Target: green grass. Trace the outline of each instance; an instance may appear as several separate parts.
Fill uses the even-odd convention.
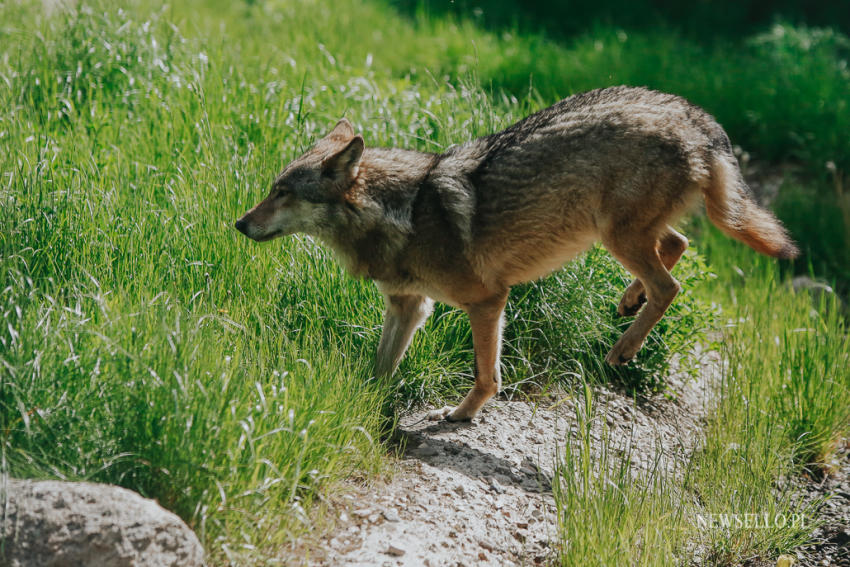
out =
[[[789,178],[783,182],[773,208],[799,240],[803,249],[803,260],[798,262],[797,271],[825,279],[844,297],[850,297],[850,222],[850,194],[843,189],[842,181],[836,178],[838,191],[828,193],[813,191],[811,186],[799,180]]]
[[[799,24],[829,26],[846,30],[850,29],[850,16],[842,6],[831,3],[804,3],[797,0],[776,0],[768,4],[755,0],[721,0],[693,5],[684,5],[674,0],[612,0],[602,3],[591,0],[574,0],[568,3],[553,3],[546,0],[491,0],[485,3],[468,0],[445,2],[438,0],[390,0],[391,5],[398,7],[402,13],[426,13],[433,17],[442,17],[448,14],[469,17],[485,29],[496,31],[509,30],[527,34],[541,31],[554,38],[565,39],[586,33],[588,28],[595,24],[628,30],[665,29],[680,29],[688,38],[706,43],[714,42],[719,38],[740,38],[759,31],[779,18]]]
[[[815,302],[807,293],[794,293],[787,284],[782,284],[776,266],[739,245],[720,242],[716,231],[705,238],[708,256],[722,253],[727,260],[710,292],[723,298],[728,310],[729,321],[720,346],[725,363],[718,404],[707,427],[705,444],[695,458],[692,486],[705,509],[712,513],[782,513],[789,517],[802,513],[817,520],[812,510],[799,510],[786,479],[807,470],[815,477],[822,473],[841,440],[850,434],[850,352],[846,325],[835,297],[824,297]],[[726,563],[751,554],[772,557],[804,542],[812,525],[805,529],[791,525],[783,528],[717,530],[707,533],[707,544],[717,561]]]
[[[511,379],[544,387],[555,378],[563,376],[573,377],[567,384],[575,384],[579,378],[597,381],[610,381],[633,393],[664,391],[664,378],[673,354],[690,354],[695,337],[700,337],[713,323],[714,312],[709,303],[696,296],[694,292],[708,276],[706,267],[699,255],[689,251],[673,272],[682,285],[682,291],[632,364],[614,368],[604,363],[604,356],[634,319],[617,317],[616,309],[619,298],[631,279],[622,267],[602,248],[597,246],[549,278],[513,288],[506,316],[504,361]]]
[[[341,481],[379,472],[384,451],[378,440],[384,426],[377,411],[390,396],[398,407],[457,396],[470,386],[471,342],[465,316],[442,306],[416,340],[392,391],[371,380],[371,365],[380,330],[382,304],[373,284],[348,278],[325,250],[305,236],[259,246],[233,231],[231,222],[260,198],[274,174],[344,114],[352,118],[371,143],[435,150],[506,125],[540,104],[491,95],[474,85],[402,77],[379,57],[367,65],[365,48],[386,54],[408,34],[410,53],[431,41],[378,5],[356,2],[333,9],[306,1],[286,4],[153,7],[141,1],[121,9],[98,3],[41,15],[37,6],[4,4],[0,11],[0,108],[1,170],[0,267],[0,424],[4,475],[94,480],[128,486],[176,511],[199,532],[213,563],[261,561],[322,521],[314,502],[338,490]],[[686,348],[685,336],[673,326],[660,327],[636,368],[619,378],[597,362],[620,331],[612,311],[626,283],[624,272],[602,252],[596,250],[553,280],[518,288],[511,300],[506,383],[539,387],[572,380],[577,367],[596,380],[622,379],[632,387],[664,388],[656,371],[665,368],[668,353]],[[702,326],[704,305],[685,298],[674,315]],[[386,29],[387,37],[360,42],[348,31],[354,24],[364,37],[370,29]],[[291,38],[269,46],[268,37]]]
[[[722,319],[726,322],[717,343],[723,362],[720,383],[715,386],[716,398],[704,430],[704,438],[677,476],[657,468],[638,475],[629,464],[627,454],[604,437],[596,444],[584,430],[577,445],[569,446],[555,483],[562,539],[561,565],[654,565],[687,564],[696,560],[714,565],[733,565],[752,557],[774,562],[777,556],[807,543],[818,522],[818,503],[803,504],[791,479],[803,474],[814,477],[829,473],[828,463],[841,441],[850,434],[850,351],[846,323],[836,296],[823,296],[816,301],[807,293],[796,293],[781,279],[777,264],[730,240],[704,222],[701,250],[716,271],[716,277],[702,284],[698,293],[723,305]],[[594,418],[592,397],[587,393],[585,406],[579,413],[579,424],[586,424]]]
[[[681,562],[690,535],[688,514],[693,510],[676,486],[675,471],[662,461],[661,448],[652,458],[652,466],[647,470],[638,472],[631,464],[632,448],[615,443],[609,436],[606,424],[598,414],[592,391],[588,386],[583,391],[583,404],[577,404],[577,425],[574,442],[567,442],[563,459],[556,470],[553,487],[558,513],[558,526],[561,536],[558,561],[564,566],[617,565],[664,566]],[[598,434],[592,433],[596,426]]]
[[[371,366],[380,331],[382,305],[373,284],[349,278],[322,247],[305,236],[257,246],[232,230],[232,221],[261,198],[275,173],[345,114],[370,143],[436,151],[509,124],[562,94],[617,82],[648,84],[692,96],[722,118],[763,156],[783,159],[806,147],[844,166],[846,137],[819,137],[844,127],[842,76],[830,51],[844,39],[805,29],[825,48],[809,50],[822,66],[797,63],[797,52],[753,70],[747,65],[777,57],[785,38],[756,40],[739,60],[662,35],[626,36],[609,29],[562,46],[537,35],[491,34],[465,19],[406,19],[379,2],[184,2],[163,6],[139,0],[120,7],[95,2],[44,13],[40,4],[0,4],[0,311],[0,426],[4,475],[96,480],[131,487],[175,510],[198,531],[214,564],[263,561],[322,521],[318,502],[337,491],[344,480],[378,473],[384,452],[378,408],[390,397],[398,408],[459,397],[471,383],[471,338],[463,313],[439,306],[400,367],[397,387],[387,388],[371,380]],[[730,294],[699,295],[709,271],[700,256],[689,253],[674,272],[686,288],[631,368],[614,372],[600,361],[626,323],[613,317],[627,275],[605,252],[595,249],[552,277],[513,289],[507,314],[504,379],[508,388],[523,393],[576,382],[613,381],[631,390],[662,390],[669,357],[686,352],[714,320],[712,301],[727,304]],[[769,475],[824,456],[846,424],[840,408],[826,403],[846,386],[846,375],[834,374],[822,396],[801,373],[790,382],[795,398],[775,396],[786,375],[778,372],[757,388],[767,409],[782,416],[781,458]],[[752,306],[787,318],[757,323],[800,349],[800,353],[766,352],[786,368],[838,373],[817,360],[836,365],[847,353],[816,333],[790,333],[808,312],[770,279],[756,279],[745,288]],[[653,477],[631,486],[623,473],[611,479],[628,500],[597,484],[604,499],[598,528],[625,514],[633,527],[672,510],[663,492],[634,509],[634,495],[665,480]],[[807,73],[816,69],[826,110],[800,105],[763,70],[788,67],[793,88],[813,88]],[[816,144],[798,143],[787,132],[810,121],[818,133]],[[723,480],[718,467],[695,479],[693,491],[707,491]],[[730,86],[741,71],[758,83],[745,96]],[[597,492],[587,491],[571,501],[577,511],[593,509]],[[740,331],[741,366],[756,363],[743,357],[757,336]],[[822,320],[823,337],[841,336],[839,319]],[[680,544],[655,539],[663,551],[645,558],[666,558]],[[564,524],[574,534],[590,545],[592,532]],[[576,453],[564,470],[591,466]],[[708,249],[711,259],[728,264],[727,251]],[[764,293],[775,288],[779,300],[767,306]],[[773,121],[788,117],[776,141]],[[625,546],[645,535],[624,535]]]
[[[728,361],[723,389],[730,400],[731,408],[717,408],[734,412],[738,419],[754,421],[752,404],[759,403],[757,418],[780,426],[782,444],[794,447],[793,456],[796,463],[808,466],[826,462],[850,427],[850,406],[846,402],[850,389],[850,345],[841,299],[834,294],[810,295],[808,291],[794,292],[788,282],[783,282],[776,265],[736,243],[723,243],[713,227],[705,239],[706,252],[709,256],[722,253],[728,262],[718,267],[718,277],[708,289],[709,293],[720,295],[727,306],[729,319],[724,334],[729,338],[722,343],[724,358]],[[746,400],[746,404],[731,403],[736,398]]]

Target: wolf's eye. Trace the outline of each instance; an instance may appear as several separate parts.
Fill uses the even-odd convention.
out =
[[[288,187],[284,186],[280,186],[275,189],[275,197],[277,198],[281,198],[286,196],[291,193],[290,189]]]

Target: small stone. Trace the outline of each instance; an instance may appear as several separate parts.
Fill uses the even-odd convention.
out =
[[[511,484],[512,479],[510,475],[506,476],[501,474],[497,474],[492,477],[499,482],[501,485],[506,486],[510,484]]]
[[[387,521],[392,522],[396,522],[400,521],[400,517],[398,513],[395,509],[388,509],[383,511],[383,516]]]
[[[484,549],[493,552],[496,548],[495,544],[490,540],[486,538],[482,537],[477,539],[478,544]]]
[[[352,514],[358,517],[359,518],[364,519],[371,515],[372,511],[367,508],[363,508],[365,509],[359,509],[352,512]]]
[[[411,454],[417,457],[423,458],[435,456],[439,454],[439,450],[423,442],[416,448],[410,451],[410,455]]]
[[[395,546],[391,544],[387,547],[386,553],[392,556],[399,557],[403,556],[406,553],[404,549]]]

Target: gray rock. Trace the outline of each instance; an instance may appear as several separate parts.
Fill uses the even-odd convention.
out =
[[[797,294],[806,290],[809,294],[815,307],[819,306],[822,300],[828,297],[834,299],[838,309],[842,314],[846,315],[850,314],[850,310],[847,304],[841,296],[835,293],[834,289],[826,283],[821,281],[815,280],[806,276],[797,276],[791,280],[790,285]]]
[[[797,276],[792,279],[791,284],[795,292],[799,292],[805,290],[809,290],[814,297],[819,297],[820,294],[833,294],[834,292],[833,288],[824,282],[818,281],[806,276]]]
[[[160,567],[173,566],[190,567],[203,565],[203,550],[197,537],[179,517],[161,507],[156,503],[129,490],[110,485],[76,482],[0,479],[0,520],[2,524],[2,543],[0,564],[11,567],[54,567],[76,565],[91,567]]]
[[[441,452],[436,448],[431,446],[424,442],[416,448],[411,450],[410,453],[412,456],[420,458],[426,458],[436,456]]]

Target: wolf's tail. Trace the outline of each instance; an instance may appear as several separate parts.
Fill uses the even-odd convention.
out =
[[[743,242],[758,252],[774,257],[788,259],[798,256],[799,250],[780,221],[770,212],[760,207],[750,195],[733,156],[724,156],[715,160],[710,183],[703,189],[708,217],[724,233]]]

